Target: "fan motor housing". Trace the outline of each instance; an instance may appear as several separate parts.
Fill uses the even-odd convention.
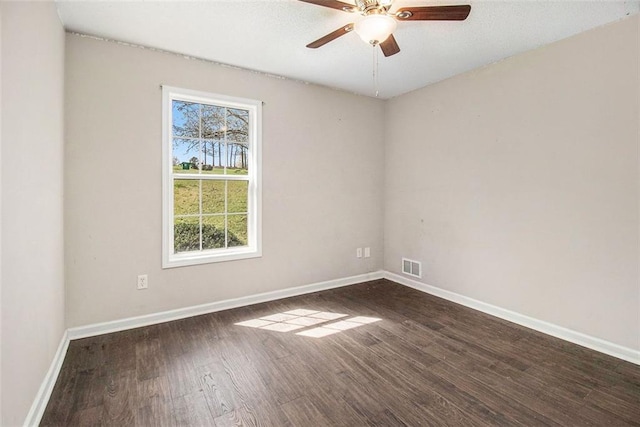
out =
[[[385,11],[384,7],[379,4],[378,0],[355,0],[356,5],[359,10],[364,14],[375,13],[380,13]]]

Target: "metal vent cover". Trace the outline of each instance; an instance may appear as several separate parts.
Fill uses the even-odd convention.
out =
[[[421,278],[421,262],[405,258],[402,258],[402,271],[403,273],[414,277]]]

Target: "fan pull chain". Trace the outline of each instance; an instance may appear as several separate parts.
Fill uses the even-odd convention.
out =
[[[377,44],[372,46],[373,48],[373,81],[374,85],[375,97],[378,97],[379,93],[379,68],[378,53]]]

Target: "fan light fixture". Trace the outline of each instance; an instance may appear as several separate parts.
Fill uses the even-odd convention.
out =
[[[393,14],[389,12],[394,0],[351,0],[349,4],[339,0],[299,0],[299,1],[355,14],[354,23],[349,23],[322,37],[308,44],[307,48],[316,49],[353,31],[357,33],[365,42],[374,46],[378,46],[386,58],[399,53],[400,49],[392,33],[396,29],[397,21],[464,21],[472,10],[470,5],[415,6],[398,8]]]
[[[397,24],[396,20],[387,15],[379,14],[369,14],[359,21],[355,23],[354,30],[361,38],[365,42],[374,45],[380,44],[386,40],[396,28]]]

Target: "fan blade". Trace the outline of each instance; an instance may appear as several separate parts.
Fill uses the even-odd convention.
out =
[[[348,24],[336,30],[307,45],[306,47],[314,49],[322,46],[332,41],[341,36],[345,35],[353,30],[353,24]]]
[[[382,50],[385,57],[387,57],[391,56],[400,52],[400,49],[392,33],[384,42],[380,43],[380,46]]]
[[[410,7],[402,8],[397,11],[395,15],[400,20],[405,20],[409,21],[414,20],[465,20],[469,14],[471,9],[471,5],[458,5],[454,6],[438,6]]]
[[[317,5],[331,8],[348,12],[356,10],[354,5],[353,5],[335,0],[298,0],[300,1]]]

